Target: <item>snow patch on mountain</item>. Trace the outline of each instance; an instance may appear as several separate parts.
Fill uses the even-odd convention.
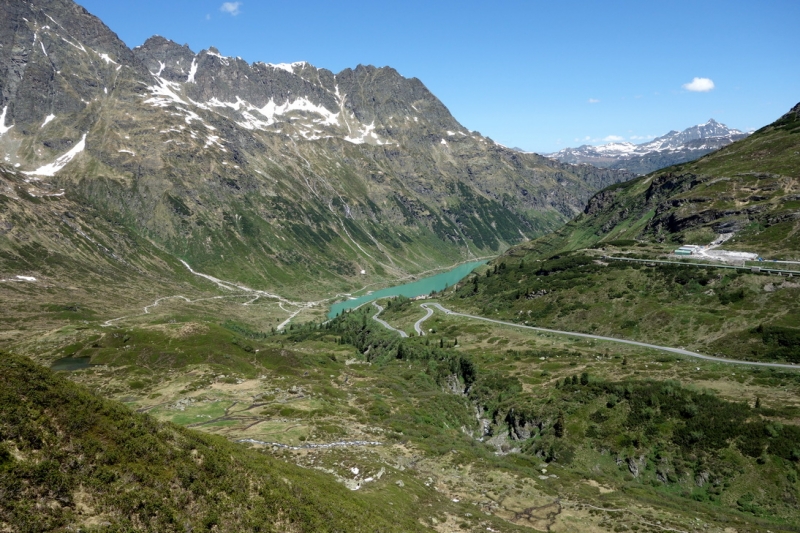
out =
[[[36,170],[22,173],[31,176],[42,176],[51,177],[66,166],[70,162],[80,153],[84,151],[85,147],[85,142],[87,134],[83,134],[82,139],[69,151],[55,160],[54,162],[43,166]]]
[[[374,121],[368,125],[361,125],[363,126],[357,130],[357,136],[349,135],[344,138],[345,141],[355,144],[363,144],[369,141],[371,141],[378,145],[387,144],[382,140],[379,137],[375,132],[375,124]]]
[[[189,105],[176,93],[182,91],[179,83],[172,82],[160,77],[156,77],[158,84],[147,88],[151,91],[152,97],[146,100],[145,103],[158,107],[168,107],[177,104]]]
[[[294,68],[296,67],[301,68],[307,65],[308,63],[304,61],[288,63],[277,63],[279,64],[266,63],[266,66],[271,67],[277,69],[283,70],[292,74],[294,74]]]
[[[621,143],[611,143],[595,147],[595,149],[598,153],[617,154],[629,154],[633,153],[637,150],[637,146],[632,143],[626,142]]]
[[[208,50],[204,51],[207,55],[212,56],[218,58],[223,65],[228,66],[229,66],[229,57],[223,56],[220,54],[211,50]]]
[[[275,123],[275,117],[287,114],[293,111],[298,111],[318,114],[322,116],[326,125],[339,125],[339,113],[333,113],[323,106],[317,105],[313,103],[308,99],[303,96],[292,101],[288,101],[280,105],[276,105],[272,98],[263,108],[257,110],[267,118],[270,124]]]
[[[193,58],[192,63],[190,68],[190,72],[188,76],[187,81],[189,83],[196,83],[195,78],[196,72],[197,74],[198,66],[196,60],[196,58]],[[163,71],[163,63],[161,67]],[[159,71],[159,75],[160,73],[162,71]]]
[[[107,53],[101,53],[99,54],[98,54],[100,58],[106,62],[106,64],[117,64],[117,62],[113,61]]]
[[[6,127],[5,122],[7,111],[7,107],[6,105],[3,109],[2,114],[0,114],[0,136],[4,135],[6,133],[12,128],[13,128],[13,125],[7,126]]]

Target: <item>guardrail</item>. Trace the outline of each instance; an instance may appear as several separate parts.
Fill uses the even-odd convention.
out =
[[[712,268],[731,269],[759,273],[763,273],[785,275],[792,277],[796,275],[800,276],[800,271],[783,269],[765,268],[760,266],[756,267],[751,267],[731,265],[714,264],[693,262],[687,262],[663,260],[651,259],[642,259],[619,257],[603,256],[604,260],[611,260],[633,262],[648,264],[670,264],[685,266],[708,267]]]

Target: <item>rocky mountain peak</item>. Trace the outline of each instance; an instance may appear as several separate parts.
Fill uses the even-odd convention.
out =
[[[70,0],[52,0],[33,2],[2,0],[0,4],[0,89],[2,95],[0,106],[5,112],[5,125],[13,125],[16,133],[33,134],[49,123],[58,124],[57,117],[85,111],[115,88],[126,87],[127,94],[135,94],[141,91],[141,83],[136,88],[130,84],[147,78],[147,71],[122,41],[97,18]],[[60,139],[50,139],[44,153],[54,148],[59,149],[80,138],[86,127],[73,125],[62,132]]]
[[[468,135],[441,102],[417,78],[405,78],[392,68],[360,64],[353,69],[347,68],[336,74],[304,62],[272,64],[260,62],[249,64],[240,58],[225,57],[212,47],[199,53],[159,36],[154,36],[133,51],[137,58],[156,79],[151,91],[164,95],[168,90],[189,105],[210,108],[237,121],[249,129],[282,128],[297,131],[301,137],[312,140],[330,137],[337,137],[358,144],[390,144],[392,139],[424,138],[435,134],[440,141],[450,132]]]
[[[187,80],[195,54],[186,44],[182,46],[161,36],[152,36],[141,45],[133,50],[136,57],[144,63],[150,73],[173,82],[182,82]]]

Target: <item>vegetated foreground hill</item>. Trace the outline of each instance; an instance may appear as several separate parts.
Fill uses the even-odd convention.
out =
[[[69,0],[39,0],[32,2],[0,1],[1,158],[21,178],[1,192],[6,202],[34,189],[47,190],[46,206],[54,213],[65,198],[95,213],[104,224],[86,220],[80,231],[101,234],[105,241],[136,239],[184,260],[198,270],[247,283],[309,294],[383,280],[492,253],[555,228],[581,210],[592,193],[632,175],[624,172],[563,164],[532,154],[519,154],[463,127],[419,80],[406,78],[390,68],[358,67],[335,74],[306,64],[250,64],[210,49],[197,53],[157,36],[131,51],[103,23]],[[12,269],[26,246],[48,247],[38,235],[24,242],[3,232],[4,268]],[[119,246],[104,245],[129,263],[137,261]]]
[[[774,259],[800,259],[800,120],[800,103],[778,120],[747,137],[696,161],[676,166],[605,189],[592,198],[582,214],[554,233],[522,247],[528,250],[549,253],[565,249],[575,249],[615,240],[628,239],[679,244],[709,244],[719,233],[735,233],[735,238],[726,243],[724,247],[756,252]]]
[[[0,511],[0,529],[11,531],[58,531],[75,528],[110,531],[406,531],[424,530],[414,518],[380,510],[325,475],[278,461],[213,436],[205,435],[134,413],[123,405],[102,399],[32,363],[28,358],[0,353]]]
[[[708,122],[688,128],[680,132],[672,131],[649,142],[638,144],[627,142],[618,142],[597,146],[584,145],[577,148],[567,148],[547,156],[566,163],[579,164],[584,163],[603,168],[623,169],[642,175],[670,166],[694,160],[706,154],[728,145],[735,141],[745,138],[747,134],[710,119]]]

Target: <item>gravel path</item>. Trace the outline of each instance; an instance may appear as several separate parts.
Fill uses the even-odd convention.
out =
[[[311,449],[326,449],[342,447],[352,447],[375,446],[383,445],[385,443],[373,441],[343,441],[321,444],[316,444],[310,443],[297,446],[293,446],[275,442],[267,442],[248,438],[238,440],[235,442],[255,444],[294,450]]]

